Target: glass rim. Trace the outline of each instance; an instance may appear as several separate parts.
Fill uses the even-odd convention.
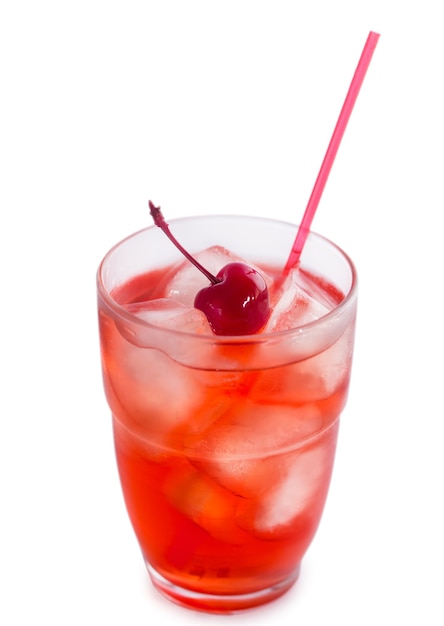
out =
[[[298,334],[307,333],[329,322],[342,313],[355,299],[357,295],[358,279],[356,267],[348,254],[343,249],[328,238],[314,231],[310,230],[305,246],[309,243],[310,239],[317,239],[334,249],[346,261],[351,273],[351,283],[348,292],[340,303],[323,316],[315,320],[286,330],[262,332],[246,335],[231,335],[201,334],[163,327],[146,321],[129,312],[114,299],[104,285],[103,276],[103,270],[108,259],[112,256],[113,252],[129,241],[139,236],[143,233],[159,228],[153,224],[132,233],[120,240],[109,249],[100,262],[96,274],[96,282],[99,295],[110,310],[120,317],[138,326],[179,338],[192,338],[196,341],[229,345],[242,345],[256,343],[264,343],[285,338]],[[167,221],[169,225],[177,223],[202,219],[243,219],[280,224],[297,230],[298,225],[294,223],[266,217],[234,214],[216,214],[208,215],[204,214],[171,219]]]

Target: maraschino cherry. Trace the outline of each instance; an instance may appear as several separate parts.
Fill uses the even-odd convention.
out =
[[[210,285],[200,290],[195,297],[194,306],[205,314],[214,333],[218,335],[247,335],[256,333],[265,325],[270,313],[270,306],[267,286],[264,279],[259,272],[243,263],[239,262],[230,263],[223,267],[215,276],[208,271],[181,246],[171,233],[159,207],[149,201],[149,208],[155,224],[160,228],[188,260],[208,278]]]

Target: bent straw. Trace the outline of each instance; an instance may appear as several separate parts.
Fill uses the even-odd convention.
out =
[[[352,80],[335,128],[328,147],[299,228],[291,251],[284,270],[284,275],[298,263],[304,245],[309,232],[312,221],[320,200],[340,144],[371,60],[374,51],[380,34],[370,31]]]

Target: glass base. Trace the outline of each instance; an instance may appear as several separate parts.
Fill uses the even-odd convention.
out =
[[[299,577],[300,567],[297,568],[290,577],[271,587],[247,594],[229,595],[206,594],[181,587],[171,582],[158,573],[149,563],[145,563],[154,587],[164,596],[171,601],[185,608],[212,613],[231,613],[259,606],[272,601],[278,598],[288,591],[295,583]]]

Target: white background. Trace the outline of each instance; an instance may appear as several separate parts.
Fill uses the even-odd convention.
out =
[[[443,188],[443,85],[444,42],[439,0],[250,1],[246,0],[42,1],[4,0],[0,10],[0,251],[1,257],[0,624],[156,624],[293,624],[443,624],[443,403],[442,230]],[[288,595],[270,606],[227,618],[190,612],[168,603],[151,588],[124,509],[113,456],[109,413],[102,392],[95,309],[95,271],[101,257],[116,241],[150,223],[146,200],[161,204],[167,218],[204,213],[238,213],[264,215],[297,222],[302,215],[369,30],[382,34],[312,228],[336,241],[353,256],[360,274],[359,322],[351,393],[343,419],[333,483],[321,527],[306,557],[299,583]]]

